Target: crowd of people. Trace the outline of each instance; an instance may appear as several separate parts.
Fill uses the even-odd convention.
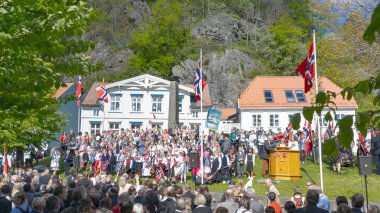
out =
[[[275,141],[281,133],[276,134],[272,132],[235,130],[228,135],[215,133],[203,137],[204,159],[199,159],[200,145],[199,131],[184,127],[166,130],[140,129],[113,131],[103,131],[92,136],[88,132],[75,134],[72,129],[68,135],[64,131],[61,136],[61,146],[54,148],[51,152],[52,159],[50,167],[41,173],[31,168],[13,168],[12,175],[0,178],[0,212],[24,213],[37,212],[123,212],[213,212],[234,212],[239,213],[260,212],[331,212],[330,203],[327,196],[323,194],[319,186],[312,182],[308,182],[306,196],[302,195],[302,190],[298,187],[294,189],[294,195],[284,204],[279,202],[280,194],[267,173],[270,150],[277,146],[285,146],[304,153],[301,157],[301,162],[309,153],[305,148],[307,142],[303,134],[296,133],[284,140]],[[252,181],[255,176],[254,169],[256,156],[262,159],[261,174],[268,189],[265,199],[258,199],[252,186]],[[347,198],[337,198],[337,212],[361,212],[364,202],[363,195],[355,194],[352,198],[352,207],[348,207]],[[206,184],[211,182],[228,184],[229,188],[224,194],[222,202],[212,209],[213,197]],[[61,179],[57,173],[60,169],[60,158],[64,159],[65,180]],[[188,171],[192,174],[191,179],[199,185],[192,192],[187,180]],[[236,185],[230,178],[235,177],[243,178],[247,176],[249,181],[245,184],[241,181]],[[203,160],[204,169],[200,170],[200,160]],[[374,206],[371,212],[380,212]],[[141,178],[146,180],[140,185]],[[181,188],[177,183],[184,183]],[[376,137],[380,139],[379,132]]]

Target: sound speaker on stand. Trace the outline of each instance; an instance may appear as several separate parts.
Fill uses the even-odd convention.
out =
[[[371,175],[372,173],[372,161],[371,156],[358,156],[358,163],[359,175]]]
[[[358,156],[358,163],[359,175],[364,175],[364,180],[366,195],[366,208],[368,212],[368,196],[367,179],[367,175],[371,175],[372,173],[372,161],[371,156]]]

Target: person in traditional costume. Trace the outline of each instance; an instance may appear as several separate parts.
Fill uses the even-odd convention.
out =
[[[143,158],[142,175],[144,177],[149,177],[151,174],[152,164],[150,154],[148,150],[145,153],[144,157]]]
[[[124,150],[120,150],[119,154],[117,156],[116,172],[118,174],[123,174],[124,172],[124,167],[125,157]]]
[[[222,159],[219,153],[220,152],[215,152],[214,157],[214,158],[211,169],[212,177],[213,175],[212,180],[216,182],[221,182],[222,180],[222,174],[221,170],[222,166]]]

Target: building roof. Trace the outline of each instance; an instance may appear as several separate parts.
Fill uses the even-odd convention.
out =
[[[239,99],[239,107],[242,109],[255,109],[270,108],[274,109],[289,108],[301,108],[305,106],[311,106],[311,104],[314,100],[315,93],[313,89],[309,93],[305,94],[306,102],[301,103],[297,102],[292,103],[288,103],[285,94],[285,90],[293,90],[291,91],[299,90],[304,91],[304,79],[300,76],[257,76],[253,80],[246,89],[241,95]],[[338,86],[326,77],[319,77],[319,91],[329,91],[339,93],[342,91],[342,88]],[[338,109],[339,108],[358,108],[356,101],[354,99],[348,100],[343,99],[339,94],[334,101]],[[264,90],[271,90],[273,98],[273,102],[269,103],[265,103]]]
[[[59,87],[55,93],[54,96],[54,98],[58,99],[59,98],[69,89],[75,84],[73,83],[66,83],[66,86]]]
[[[213,104],[211,97],[209,88],[209,84],[206,84],[206,85],[203,90],[202,94],[203,98],[203,106],[212,106]],[[194,85],[192,84],[185,84],[184,86],[192,89],[194,88]],[[200,101],[197,101],[195,104],[195,106],[200,107]]]
[[[142,86],[145,87],[155,86],[156,87],[169,87],[170,81],[154,76],[148,74],[144,74],[139,76],[112,83],[107,84],[107,90],[116,87],[126,85],[137,88]],[[82,101],[82,105],[87,106],[97,106],[97,88],[101,86],[101,82],[94,82]],[[203,91],[203,95],[204,99],[203,102],[203,106],[212,106],[212,103],[208,85],[207,84]],[[189,84],[184,85],[179,85],[179,89],[189,92],[190,94],[194,94],[193,85]],[[200,102],[196,102],[193,106],[200,107]]]
[[[94,82],[89,90],[86,94],[85,97],[82,102],[82,105],[87,106],[93,106],[97,105],[97,92],[96,88],[100,87],[102,82]]]
[[[236,108],[218,108],[216,109],[222,112],[222,116],[221,116],[220,120],[228,120],[228,116],[229,117],[232,115],[236,114],[237,110],[236,112]]]

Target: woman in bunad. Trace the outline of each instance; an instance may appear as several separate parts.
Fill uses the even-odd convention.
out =
[[[165,176],[167,176],[168,166],[168,162],[167,151],[163,151],[161,152],[162,162],[162,170]],[[163,148],[162,150],[164,150]]]
[[[153,156],[154,163],[155,169],[156,171],[160,165],[162,168],[162,157],[159,150],[157,149],[156,148],[155,154]]]
[[[253,168],[255,163],[254,164],[255,160],[255,155],[253,150],[254,149],[250,147],[249,149],[248,147],[248,152],[245,157],[245,159],[246,171],[247,171],[249,176],[248,178],[250,179],[254,177],[254,172]]]
[[[164,150],[164,146],[162,140],[158,140],[156,147],[158,151],[159,149],[160,151]]]
[[[173,164],[174,172],[173,170],[174,177],[176,177],[178,181],[179,180],[181,175],[181,163],[183,163],[182,161],[182,157],[180,156],[178,152],[174,152],[174,155],[172,159],[173,159]]]
[[[180,158],[180,163],[181,167],[180,172],[181,170],[181,183],[183,183],[187,181],[186,175],[188,170],[188,166],[187,164],[189,163],[189,159],[185,152],[181,151],[183,152],[180,152],[181,157]]]
[[[89,133],[86,131],[84,136],[83,137],[84,142],[88,145],[90,145],[90,141],[91,139]]]
[[[135,162],[135,173],[139,175],[140,176],[141,176],[143,164],[143,157],[140,152],[137,152],[135,158],[134,156]]]
[[[55,147],[52,152],[51,157],[52,155],[52,160],[50,166],[53,171],[53,175],[57,175],[56,174],[59,169],[59,161],[61,154],[60,148],[59,147]]]
[[[124,163],[126,172],[129,176],[134,170],[135,166],[134,158],[130,155],[132,154],[128,153],[126,155],[125,163]]]
[[[218,151],[216,152],[215,152],[213,161],[212,166],[212,172],[213,178],[212,176],[213,181],[217,182],[221,182],[222,180],[222,175],[221,171],[222,165],[222,161],[221,156]]]
[[[94,163],[95,170],[95,174],[99,174],[100,170],[100,165],[101,155],[101,151],[99,150],[97,150],[95,156],[95,165]]]
[[[209,152],[208,151],[204,151],[203,163],[204,169],[204,173],[206,176],[210,174],[211,172],[211,160],[209,154]]]
[[[142,176],[145,177],[149,177],[151,175],[151,171],[152,165],[151,158],[149,150],[146,150],[146,151],[143,157]]]
[[[236,157],[236,151],[234,146],[232,146],[229,154],[229,157],[231,168],[230,172],[231,176],[236,177],[237,174],[236,173],[237,166]]]
[[[255,146],[256,148],[256,143],[255,143],[257,139],[257,137],[254,130],[252,130],[249,132],[248,141],[248,147],[254,148]]]
[[[109,156],[107,152],[107,149],[104,149],[103,148],[102,153],[100,157],[100,166],[102,173],[106,173],[107,171],[107,169],[109,161]]]
[[[125,153],[123,149],[122,149],[117,156],[117,160],[116,173],[121,174],[125,173],[124,172],[124,168],[123,168],[125,160],[125,156],[124,152]]]

